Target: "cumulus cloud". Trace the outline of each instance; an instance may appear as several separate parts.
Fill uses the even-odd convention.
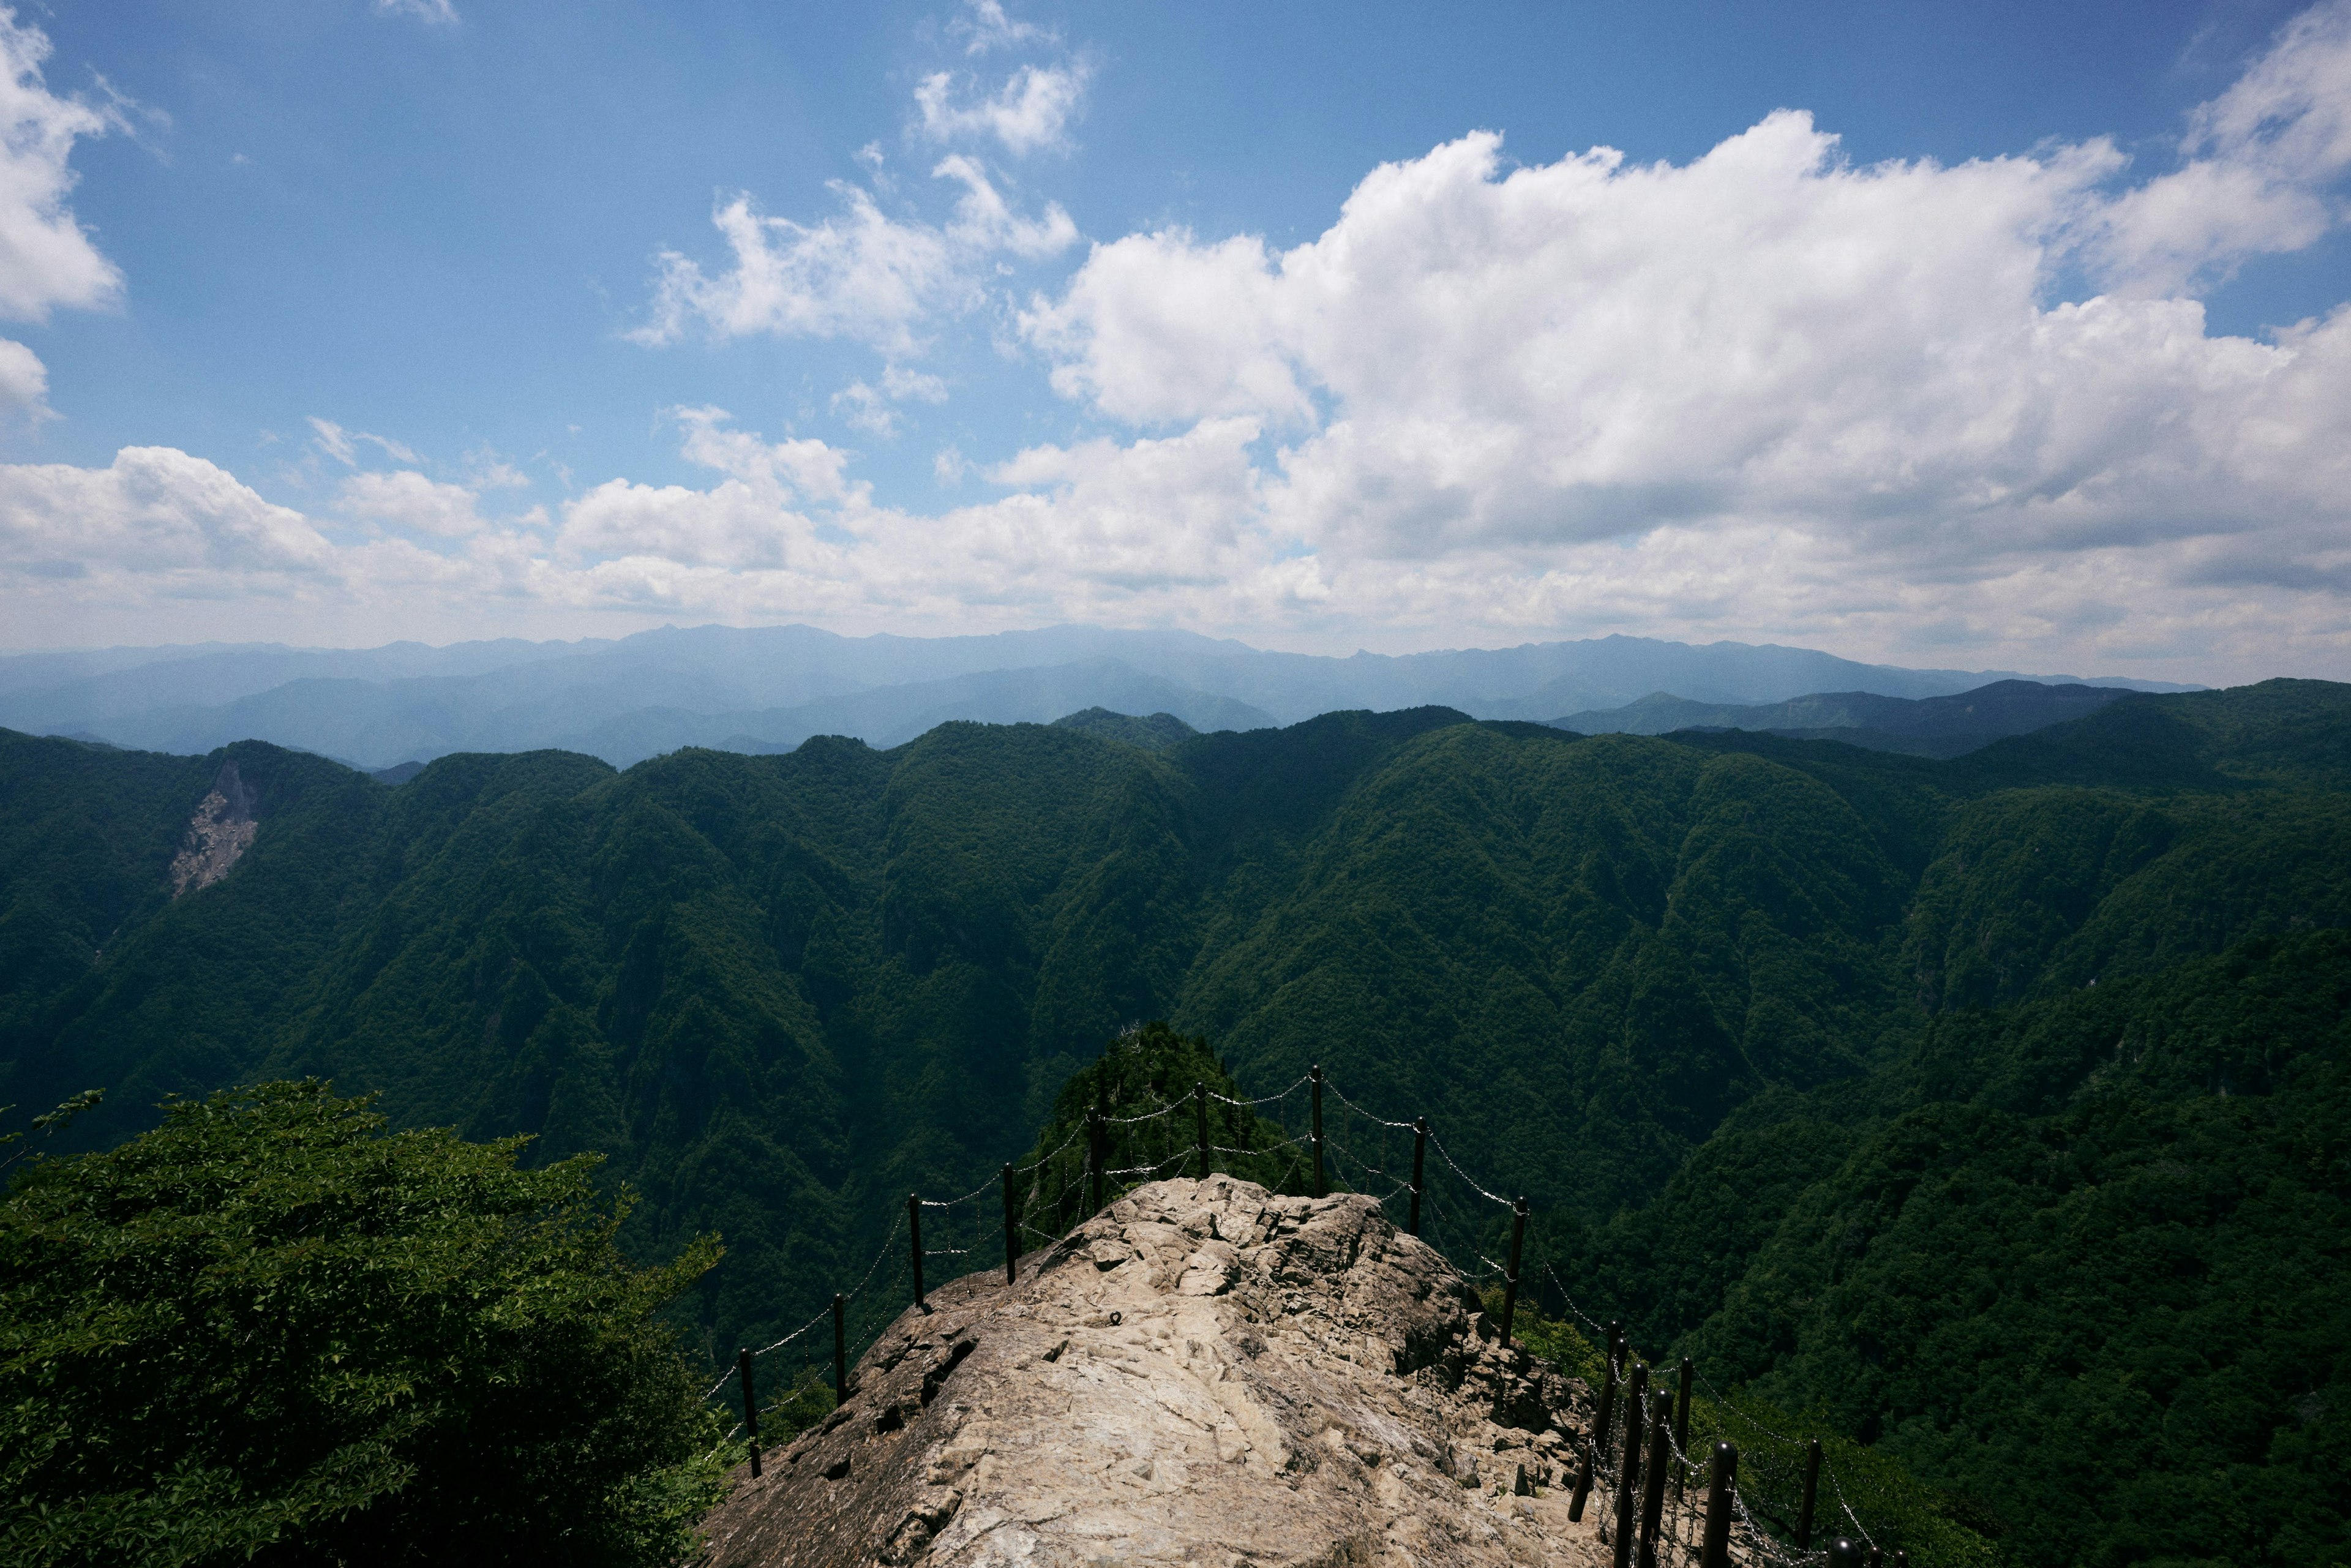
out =
[[[46,367],[35,353],[24,344],[9,340],[0,340],[0,408],[37,421],[52,416],[47,402],[47,378]]]
[[[13,319],[40,321],[56,307],[99,308],[114,304],[123,286],[120,272],[98,249],[66,204],[78,178],[68,164],[76,141],[128,128],[120,103],[112,99],[100,106],[50,92],[44,82],[43,67],[51,51],[50,40],[38,28],[19,22],[14,10],[0,5],[0,314]]]
[[[476,493],[459,485],[437,482],[413,469],[388,473],[375,472],[357,473],[346,478],[339,492],[341,508],[355,518],[408,531],[452,538],[464,538],[478,532],[484,525],[476,511]]]
[[[243,580],[256,575],[313,574],[328,567],[332,551],[328,542],[298,512],[275,506],[214,464],[168,446],[123,448],[107,468],[94,469],[59,464],[0,465],[0,563],[18,570],[50,569],[42,575],[78,576],[96,566],[138,576]]]
[[[650,319],[630,337],[649,346],[672,342],[697,322],[720,339],[763,334],[860,340],[902,356],[916,350],[916,329],[934,315],[967,308],[980,296],[976,266],[1000,251],[1032,258],[1053,254],[1075,242],[1076,229],[1065,212],[1052,203],[1036,218],[1020,217],[974,160],[952,155],[937,163],[933,176],[963,185],[951,220],[943,225],[886,214],[870,192],[841,181],[831,185],[844,210],[812,225],[759,214],[747,194],[723,203],[712,218],[732,253],[732,266],[715,277],[677,251],[663,251]]]
[[[1111,420],[1147,427],[1252,417],[1284,434],[1258,492],[1270,537],[1300,540],[1333,595],[1366,620],[1439,627],[1466,613],[1499,625],[1657,624],[1656,615],[1761,627],[1917,625],[1922,595],[1949,607],[1952,627],[2011,644],[2094,624],[2122,584],[2168,583],[2171,604],[2217,606],[2257,585],[2298,596],[2313,621],[2342,628],[2340,541],[2351,518],[2351,458],[2339,434],[2351,400],[2351,310],[2258,340],[2209,334],[2201,304],[2179,287],[2245,255],[2306,244],[2335,218],[2334,182],[2351,161],[2351,6],[2335,3],[2297,20],[2230,91],[2196,113],[2177,171],[2118,188],[2125,161],[2105,141],[1966,162],[1852,165],[1808,115],[1782,110],[1687,164],[1634,165],[1604,148],[1541,166],[1505,168],[1499,136],[1478,132],[1367,175],[1322,236],[1277,255],[1250,235],[1208,240],[1174,229],[1100,245],[1060,294],[1035,299],[1019,322],[1061,392]],[[2051,297],[2065,268],[2086,252],[2119,287],[2084,300]]]
[[[716,407],[673,411],[692,484],[609,478],[564,503],[544,530],[417,522],[310,557],[316,575],[423,602],[948,630],[1067,620],[1184,625],[1323,644],[1493,642],[1609,632],[1807,643],[1893,662],[2137,671],[2205,680],[2298,668],[2351,674],[2351,303],[2258,338],[2214,334],[2198,294],[2245,256],[2310,243],[2342,214],[2345,0],[2291,24],[2236,84],[2189,119],[2174,158],[2133,165],[2104,140],[1970,162],[1856,164],[1804,113],[1778,112],[1687,162],[1635,164],[1604,147],[1535,166],[1510,166],[1498,134],[1474,133],[1367,173],[1321,235],[1294,247],[1169,228],[1095,246],[1064,284],[1031,299],[1016,329],[1095,427],[990,465],[941,447],[932,469],[959,504],[927,514],[878,502],[841,446],[747,431]],[[875,344],[884,364],[844,391],[841,412],[890,425],[946,389],[915,366],[919,334],[975,301],[986,268],[1075,238],[1059,208],[1023,216],[976,161],[957,155],[935,167],[956,193],[951,216],[918,223],[845,187],[841,214],[809,227],[733,207],[733,266],[714,277],[677,259],[649,340],[684,330],[843,337]],[[136,448],[108,470],[0,469],[0,559],[43,592],[76,592],[72,517],[123,515]],[[179,501],[156,524],[187,559],[236,517],[297,543],[320,536],[195,459],[214,482],[213,512]],[[380,517],[475,516],[421,475],[350,476],[345,506]]]
[[[1013,156],[1069,148],[1068,130],[1081,110],[1092,68],[1081,60],[1047,66],[1027,65],[1016,71],[993,93],[972,98],[968,81],[945,70],[928,75],[918,85],[914,94],[924,132],[935,141],[946,141],[967,138],[993,139]]]
[[[2332,0],[2289,22],[2271,49],[2225,93],[2197,110],[2182,144],[2183,167],[2142,184],[2089,214],[2084,224],[2090,259],[2110,286],[2133,293],[2160,294],[2222,279],[2252,256],[2294,251],[2312,244],[2342,220],[2346,206],[2339,192],[2329,189],[2351,165],[2351,0]]]

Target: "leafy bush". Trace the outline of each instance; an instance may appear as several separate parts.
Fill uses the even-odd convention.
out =
[[[534,1171],[517,1168],[523,1138],[475,1145],[440,1130],[388,1134],[367,1103],[308,1082],[272,1083],[167,1105],[164,1125],[106,1153],[28,1163],[0,1201],[0,1554],[11,1562],[165,1565],[239,1562],[661,1564],[688,1545],[690,1521],[716,1497],[725,1455],[690,1372],[653,1313],[718,1259],[716,1239],[699,1239],[666,1267],[632,1268],[612,1244],[627,1205],[597,1200],[587,1156]]]
[[[1094,1063],[1071,1074],[1056,1097],[1051,1116],[1021,1166],[1032,1168],[1018,1179],[1025,1246],[1045,1245],[1084,1219],[1090,1200],[1087,1130],[1091,1113],[1102,1107],[1112,1119],[1109,1168],[1118,1173],[1104,1185],[1104,1203],[1130,1187],[1167,1176],[1195,1175],[1199,1122],[1191,1100],[1196,1084],[1210,1092],[1207,1123],[1213,1170],[1258,1183],[1275,1192],[1302,1194],[1311,1183],[1311,1159],[1278,1124],[1238,1103],[1242,1092],[1206,1040],[1155,1020],[1121,1032]]]

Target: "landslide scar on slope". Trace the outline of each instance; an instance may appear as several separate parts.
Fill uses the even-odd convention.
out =
[[[214,883],[226,875],[254,841],[256,825],[253,811],[256,795],[242,780],[234,760],[225,763],[210,792],[202,800],[190,821],[183,844],[172,862],[170,873],[175,898]]]

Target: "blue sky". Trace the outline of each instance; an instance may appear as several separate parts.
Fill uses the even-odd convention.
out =
[[[2351,148],[2351,9],[2329,5],[1049,6],[507,5],[477,0],[104,5],[14,13],[15,116],[45,134],[0,222],[1,386],[15,405],[0,440],[0,643],[17,647],[249,636],[318,643],[616,632],[665,621],[812,622],[843,630],[967,631],[1074,620],[1176,625],[1309,649],[1489,645],[1612,631],[1804,643],[1862,657],[2225,678],[2351,672],[2344,441],[2351,430],[2351,248],[2342,221]]]

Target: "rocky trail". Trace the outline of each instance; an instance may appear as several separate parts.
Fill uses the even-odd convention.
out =
[[[1567,1521],[1573,1451],[1592,1416],[1590,1391],[1504,1344],[1458,1273],[1434,1249],[1395,1228],[1369,1197],[1276,1197],[1256,1186],[1215,1176],[1138,1187],[1053,1247],[1022,1260],[1016,1286],[997,1273],[956,1280],[898,1319],[858,1364],[847,1403],[737,1484],[705,1526],[707,1568],[845,1568],[853,1564],[999,1565],[1205,1564],[1221,1568],[1607,1563],[1597,1528],[1607,1501],[1595,1494],[1581,1524]]]

